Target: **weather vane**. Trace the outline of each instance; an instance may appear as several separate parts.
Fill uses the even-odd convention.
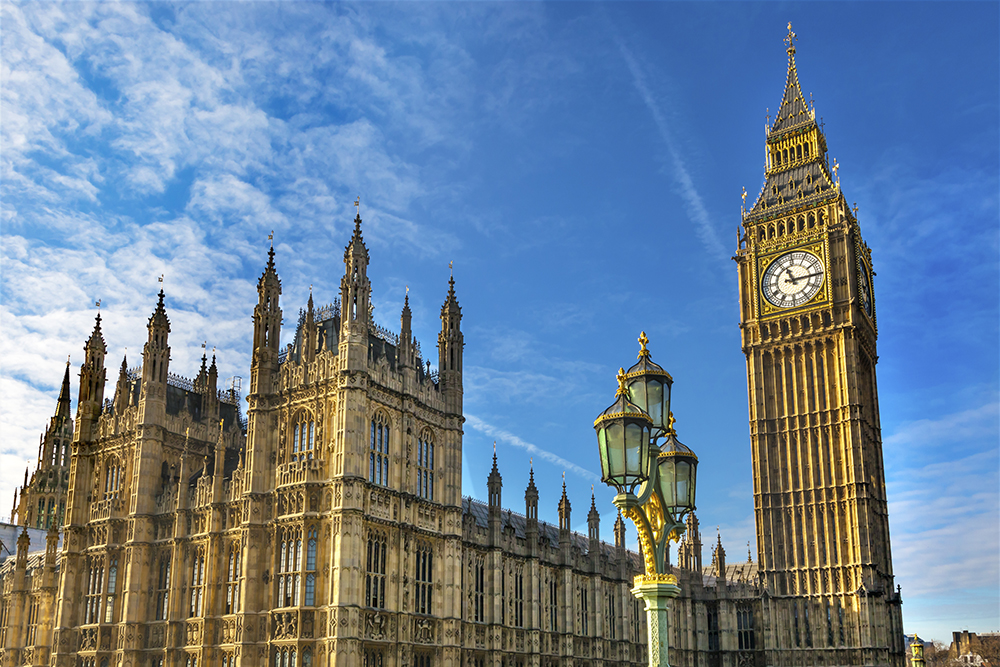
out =
[[[270,243],[271,248],[273,248],[273,242],[274,230],[271,230],[271,233],[268,234],[268,239]]]
[[[450,261],[449,263],[449,267],[452,279],[453,277],[453,261]]]
[[[358,196],[355,201],[354,204],[356,207],[357,211],[357,215],[360,216],[360,196]]]
[[[103,300],[99,299],[95,302],[95,305],[100,312],[100,310],[102,301]]]

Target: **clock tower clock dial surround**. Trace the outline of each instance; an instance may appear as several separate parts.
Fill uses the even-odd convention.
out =
[[[765,661],[767,665],[904,665],[901,599],[893,580],[875,367],[877,359],[871,255],[856,217],[842,194],[836,166],[831,169],[824,135],[813,110],[801,94],[795,60],[795,36],[789,24],[787,81],[780,109],[767,129],[765,182],[754,204],[744,211],[736,260],[739,274],[742,347],[747,361],[749,418],[760,583],[765,590],[761,621],[770,629]]]

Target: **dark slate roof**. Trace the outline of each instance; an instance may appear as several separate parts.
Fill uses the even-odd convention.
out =
[[[834,184],[823,161],[818,157],[812,161],[769,175],[758,198],[750,212],[751,216],[764,213],[778,213],[777,207],[799,207],[830,196],[834,193]],[[810,175],[812,183],[806,182]],[[798,196],[801,189],[802,199]]]
[[[803,97],[797,75],[797,71],[794,56],[794,50],[789,55],[789,59],[785,90],[781,105],[774,122],[771,126],[769,134],[773,136],[794,128],[814,121],[814,117]]]

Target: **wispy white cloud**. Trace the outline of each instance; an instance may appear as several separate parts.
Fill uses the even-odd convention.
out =
[[[567,460],[550,451],[542,449],[512,433],[487,423],[475,416],[465,413],[466,421],[473,429],[507,444],[524,450],[531,454],[573,473],[590,482],[600,482],[600,475]]]
[[[1000,523],[1000,504],[996,491],[1000,486],[1000,453],[996,446],[998,434],[998,407],[994,400],[979,407],[933,419],[924,419],[904,424],[884,440],[887,457],[887,490],[893,539],[892,545],[894,569],[906,595],[925,602],[958,591],[967,591],[971,595],[992,595],[996,605],[1000,584]],[[911,614],[911,623],[930,623],[925,613]],[[961,624],[961,614],[950,619],[956,624]]]
[[[666,114],[661,107],[649,85],[646,74],[638,61],[622,40],[616,35],[617,44],[632,76],[634,86],[651,115],[671,158],[672,173],[679,194],[685,203],[689,217],[696,227],[695,232],[709,254],[716,258],[725,259],[728,255],[716,232],[709,215],[671,130]]]

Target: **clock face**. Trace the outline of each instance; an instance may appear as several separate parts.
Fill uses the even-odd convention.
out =
[[[861,306],[870,318],[873,313],[873,293],[870,274],[867,267],[862,261],[860,269],[859,288]]]
[[[794,251],[780,256],[767,267],[762,280],[762,293],[769,303],[780,308],[791,308],[805,304],[821,289],[824,277],[824,268],[821,260],[810,252]]]

